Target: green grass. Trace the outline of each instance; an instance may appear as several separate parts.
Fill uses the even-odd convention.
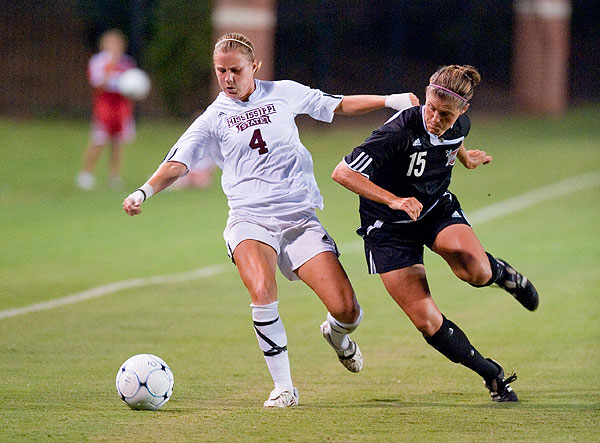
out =
[[[317,329],[325,314],[324,307],[306,286],[279,278],[280,312],[286,324],[294,382],[300,389],[301,407],[288,410],[263,410],[262,405],[272,386],[250,322],[249,298],[232,265],[217,277],[126,290],[81,303],[0,320],[0,441],[163,440],[184,441],[600,441],[600,305],[596,296],[600,281],[600,207],[595,188],[571,194],[474,227],[486,249],[524,270],[541,292],[540,310],[530,314],[498,289],[475,289],[457,280],[440,257],[426,254],[429,283],[439,308],[465,330],[477,348],[520,376],[513,386],[523,401],[509,405],[493,404],[477,375],[449,362],[429,347],[387,295],[377,277],[367,275],[358,237],[353,233],[358,222],[357,199],[328,178],[340,158],[369,134],[373,127],[351,124],[351,118],[339,118],[333,125],[301,130],[302,140],[311,151],[326,207],[318,216],[342,248],[342,259],[367,315],[355,335],[365,357],[365,370],[358,375],[344,371]],[[209,190],[166,192],[145,203],[142,216],[128,217],[120,210],[124,195],[145,181],[186,125],[140,123],[138,140],[126,149],[124,177],[128,188],[120,193],[105,186],[106,158],[101,162],[98,189],[86,193],[75,189],[74,180],[88,136],[87,122],[4,120],[0,122],[0,229],[0,311],[42,302],[115,281],[184,271],[227,262],[222,234],[228,208],[217,181]],[[491,164],[470,172],[457,165],[452,187],[467,212],[576,175],[600,171],[600,108],[578,108],[562,119],[475,119],[467,146],[486,150],[495,157]],[[147,351],[163,357],[175,371],[175,393],[164,409],[153,413],[130,411],[117,397],[113,381],[119,366],[128,356]]]

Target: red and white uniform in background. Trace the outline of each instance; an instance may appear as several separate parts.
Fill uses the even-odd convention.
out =
[[[134,106],[132,101],[118,92],[118,78],[123,72],[136,66],[134,59],[124,54],[116,63],[112,63],[110,54],[106,52],[101,52],[92,56],[88,65],[88,78],[91,85],[94,89],[92,123],[92,142],[96,145],[103,145],[114,139],[121,143],[126,143],[132,140],[135,135]]]

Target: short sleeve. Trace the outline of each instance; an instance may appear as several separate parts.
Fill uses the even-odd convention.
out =
[[[360,173],[366,177],[369,178],[388,160],[399,152],[403,150],[408,140],[407,134],[403,131],[396,131],[386,125],[375,130],[372,135],[368,138],[359,146],[354,149],[351,153],[344,157],[345,164],[352,170]]]
[[[288,98],[290,107],[293,113],[298,114],[308,114],[313,118],[320,121],[329,122],[333,120],[335,110],[344,96],[327,94],[320,90],[311,88],[296,82],[290,81],[282,81],[281,83],[285,90],[284,96]]]
[[[92,56],[89,61],[88,66],[88,77],[90,85],[95,88],[99,87],[103,84],[104,80],[104,73],[105,65],[104,56],[101,52]]]
[[[206,112],[198,117],[182,135],[169,151],[163,160],[163,163],[170,161],[175,161],[184,164],[188,170],[192,169],[200,160],[210,156],[220,167],[222,164],[218,158],[214,158],[214,154],[217,150],[218,144],[211,128],[217,126],[212,124],[210,112]]]

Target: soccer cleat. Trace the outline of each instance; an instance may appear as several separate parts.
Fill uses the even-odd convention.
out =
[[[328,321],[324,321],[320,326],[322,334],[326,340],[335,351],[341,364],[350,371],[357,373],[363,368],[363,359],[362,354],[357,344],[352,339],[348,338],[350,344],[346,350],[340,350],[332,343],[330,335],[330,326]]]
[[[264,402],[264,407],[273,408],[282,408],[286,407],[297,406],[299,402],[298,392],[297,388],[293,388],[293,393],[284,388],[276,388],[271,391],[269,398]]]
[[[533,284],[524,276],[519,273],[505,261],[501,259],[496,259],[505,266],[505,277],[504,281],[500,286],[508,292],[527,309],[531,311],[536,310],[539,304],[539,298],[538,293]]]
[[[515,372],[506,379],[504,377],[504,369],[495,361],[488,358],[487,360],[496,366],[500,371],[496,377],[490,380],[484,380],[484,385],[490,392],[492,401],[499,402],[518,402],[518,397],[509,384],[517,379]]]

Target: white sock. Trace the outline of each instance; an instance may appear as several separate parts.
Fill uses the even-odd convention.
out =
[[[337,320],[328,312],[326,317],[330,327],[330,337],[332,342],[337,349],[346,350],[350,344],[347,336],[358,327],[363,317],[363,311],[361,307],[358,318],[351,324],[341,322]]]
[[[259,345],[264,354],[265,360],[274,383],[275,388],[281,388],[286,389],[292,392],[293,388],[287,349],[287,338],[284,326],[279,316],[277,307],[278,301],[267,305],[257,305],[251,304],[254,327]]]

